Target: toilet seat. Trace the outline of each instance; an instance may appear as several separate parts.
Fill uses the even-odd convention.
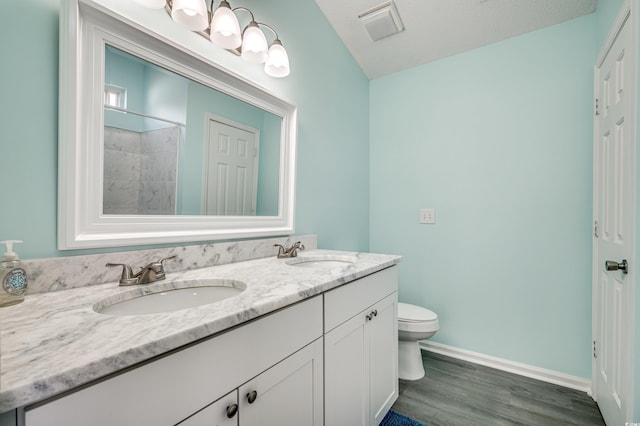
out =
[[[417,333],[434,332],[439,330],[439,323],[437,314],[425,308],[419,306],[403,303],[398,303],[398,330],[405,332],[413,332]]]
[[[423,307],[405,303],[398,303],[398,320],[401,321],[412,322],[416,322],[433,321],[439,319],[436,313]]]

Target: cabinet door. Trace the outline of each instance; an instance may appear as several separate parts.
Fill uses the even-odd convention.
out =
[[[365,426],[369,424],[369,408],[368,404],[369,384],[369,367],[368,348],[369,344],[368,329],[366,322],[366,312],[362,312],[325,335],[325,417],[327,425],[336,425]]]
[[[323,350],[322,339],[318,339],[312,343],[264,372],[239,388],[240,422],[241,426],[323,426]]]
[[[180,426],[238,426],[238,392],[237,389],[227,395],[214,402],[178,424]]]
[[[0,414],[0,426],[16,426],[16,410],[11,410],[11,411]]]
[[[369,345],[370,373],[370,411],[371,415],[370,424],[378,425],[398,397],[398,347],[397,324],[397,293],[393,293],[373,306],[372,310],[375,314],[368,323],[370,340]]]

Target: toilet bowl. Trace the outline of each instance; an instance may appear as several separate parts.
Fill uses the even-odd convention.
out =
[[[399,339],[398,358],[398,366],[399,378],[405,380],[417,380],[424,377],[425,373],[418,341],[430,338],[438,331],[439,327],[438,316],[434,312],[422,307],[405,303],[398,303],[398,335]]]

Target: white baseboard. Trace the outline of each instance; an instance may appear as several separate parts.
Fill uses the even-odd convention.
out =
[[[451,346],[429,341],[419,341],[421,349],[431,352],[489,367],[535,379],[550,383],[585,392],[591,396],[591,382],[590,380],[554,371],[509,360],[499,358]]]

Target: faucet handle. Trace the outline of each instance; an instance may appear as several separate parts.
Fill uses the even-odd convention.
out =
[[[132,269],[128,264],[116,263],[108,263],[104,266],[109,267],[113,267],[122,266],[122,272],[121,277],[119,281],[120,285],[129,285],[137,283],[137,277],[134,276]]]
[[[290,254],[291,257],[297,257],[297,251],[300,250],[305,250],[305,246],[299,241],[295,242],[297,243],[294,243],[290,250],[291,253]]]
[[[160,262],[162,265],[164,261],[170,260],[174,260],[178,257],[176,255],[172,255],[172,256],[167,257],[160,260]]]
[[[174,260],[178,257],[175,255],[173,255],[162,259],[158,262],[156,262],[160,264],[160,269],[161,267],[162,272],[164,272],[164,265],[163,263],[168,260]]]
[[[284,246],[280,244],[274,244],[274,247],[278,247],[278,249],[277,258],[281,258],[286,257],[285,251],[286,253],[286,251]]]
[[[145,268],[157,270],[163,269],[164,265],[162,263],[168,260],[176,259],[176,255],[174,255],[158,260],[159,261],[154,261],[148,264]]]
[[[163,263],[168,260],[174,260],[178,256],[174,255],[159,260],[151,263],[144,268],[147,269],[152,269],[155,273],[155,280],[161,280],[166,278],[165,274],[164,267]]]

